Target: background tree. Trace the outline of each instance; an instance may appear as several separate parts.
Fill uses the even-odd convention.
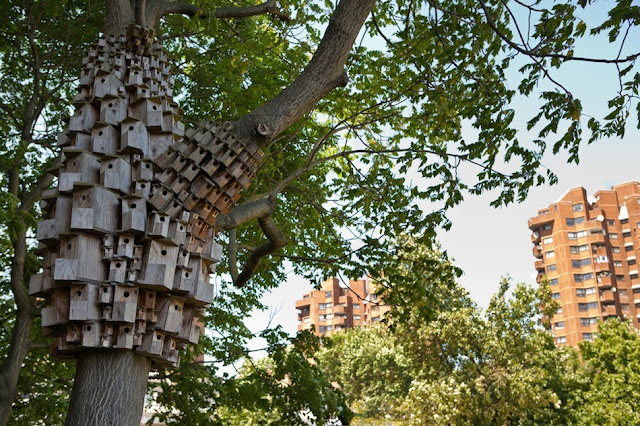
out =
[[[548,146],[556,153],[568,149],[570,160],[577,162],[584,118],[590,140],[624,133],[628,113],[637,107],[637,87],[640,81],[634,67],[638,54],[627,45],[637,28],[639,8],[624,0],[611,5],[600,22],[588,23],[578,17],[597,7],[586,2],[530,6],[520,3],[451,1],[379,2],[366,26],[366,36],[379,44],[357,44],[345,69],[351,78],[347,86],[329,94],[330,89],[345,82],[340,64],[351,50],[351,43],[330,36],[319,49],[320,30],[330,17],[356,31],[374,3],[350,0],[334,11],[334,4],[294,2],[285,6],[293,25],[269,3],[251,11],[268,14],[232,22],[225,16],[247,16],[247,9],[215,9],[221,5],[203,1],[195,8],[168,2],[156,12],[208,11],[210,18],[202,21],[169,17],[159,25],[161,37],[183,72],[180,91],[189,117],[234,119],[242,134],[259,139],[269,155],[253,188],[230,214],[219,219],[218,227],[229,232],[230,269],[236,283],[243,284],[262,262],[260,273],[238,294],[232,294],[222,304],[247,296],[251,302],[284,275],[283,259],[293,260],[294,270],[310,278],[348,268],[358,277],[390,256],[385,241],[408,229],[422,242],[430,241],[440,223],[446,225],[445,210],[461,201],[465,194],[500,188],[497,204],[524,198],[529,186],[556,181],[553,174],[541,168],[541,158]],[[28,227],[35,223],[33,205],[51,178],[33,164],[47,156],[34,132],[59,127],[61,112],[40,120],[43,111],[60,109],[69,92],[51,89],[67,78],[41,78],[79,65],[84,45],[96,37],[98,16],[103,17],[108,29],[129,23],[117,11],[129,2],[107,0],[104,10],[68,2],[8,2],[4,8],[13,17],[3,27],[1,107],[14,119],[3,121],[8,165],[2,171],[6,207],[3,222],[10,237],[5,249],[12,262],[6,269],[17,318],[8,324],[14,336],[3,367],[2,408],[6,419],[21,364],[28,348],[28,330],[35,312],[25,292]],[[583,115],[580,102],[552,74],[568,61],[608,64],[620,81],[620,90],[610,96],[608,116],[600,118]],[[541,110],[528,121],[537,138],[530,144],[518,136],[512,101],[518,95],[540,98]],[[578,39],[606,35],[616,56],[596,59],[579,53]],[[476,178],[464,182],[457,170],[463,162],[477,168]],[[270,123],[268,136],[252,133],[259,122]],[[314,51],[314,59],[297,84],[291,84]],[[293,102],[289,96],[309,88],[318,90]],[[414,172],[426,179],[423,186],[410,179]],[[476,129],[474,136],[462,132],[467,123]],[[267,259],[286,240],[291,241],[277,255]],[[434,209],[424,212],[422,201],[430,201]],[[511,166],[496,170],[503,160],[512,161]],[[236,272],[235,260],[247,266]],[[291,87],[277,98],[279,89]],[[150,22],[161,16],[150,14]]]

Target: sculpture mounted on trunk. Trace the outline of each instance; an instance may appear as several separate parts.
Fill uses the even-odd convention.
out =
[[[179,365],[179,350],[189,343],[197,343],[202,327],[201,319],[214,294],[210,277],[221,258],[221,246],[214,242],[214,223],[218,213],[226,213],[254,177],[263,154],[257,145],[234,137],[232,123],[218,125],[206,122],[185,132],[181,120],[182,112],[172,99],[173,78],[166,55],[155,39],[153,30],[131,24],[125,36],[101,37],[85,57],[78,93],[74,98],[75,112],[58,141],[62,154],[55,171],[58,177],[58,187],[46,192],[41,203],[46,217],[38,225],[39,252],[44,258],[43,272],[31,277],[29,293],[51,301],[42,311],[42,324],[46,334],[56,338],[51,351],[60,358],[75,358],[83,350],[101,348],[130,349],[151,359],[155,367]]]

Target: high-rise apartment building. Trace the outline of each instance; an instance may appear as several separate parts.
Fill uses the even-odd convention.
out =
[[[631,318],[634,325],[640,329],[640,283],[637,261],[640,250],[640,186],[638,182],[629,182],[613,186],[610,190],[602,190],[589,197],[583,187],[572,189],[549,207],[538,211],[538,215],[528,221],[529,228],[532,232],[533,252],[538,283],[546,274],[554,297],[561,307],[551,320],[556,344],[576,345],[579,341],[592,339],[597,332],[597,323],[610,317]]]
[[[302,299],[296,301],[295,306],[298,311],[298,331],[311,329],[311,325],[315,325],[315,334],[321,336],[327,336],[344,329],[373,323],[379,321],[383,314],[387,312],[389,308],[381,303],[375,291],[375,285],[367,279],[350,280],[347,288],[340,285],[340,281],[336,278],[330,278],[322,283],[321,289],[312,291],[303,295]]]

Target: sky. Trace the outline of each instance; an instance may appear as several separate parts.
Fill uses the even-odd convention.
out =
[[[579,164],[566,164],[567,155],[546,155],[543,160],[544,165],[555,172],[559,180],[558,185],[533,188],[525,201],[496,209],[489,205],[495,195],[490,193],[468,198],[448,213],[452,223],[451,230],[439,232],[438,239],[443,249],[464,272],[460,282],[479,306],[485,308],[491,297],[498,289],[501,277],[510,276],[514,281],[535,284],[534,260],[527,220],[562,196],[568,189],[583,186],[590,195],[602,189],[609,189],[612,185],[630,181],[640,181],[640,134],[635,120],[630,120],[625,137],[621,140],[604,140],[581,147]],[[606,114],[606,103],[614,94],[618,83],[615,77],[615,69],[610,66],[579,63],[572,63],[552,75],[583,101],[584,113],[591,116],[602,117]],[[290,274],[285,282],[262,299],[269,310],[255,313],[246,323],[252,331],[261,330],[270,319],[272,325],[280,324],[291,336],[297,331],[297,312],[294,306],[295,300],[313,288],[311,283],[296,275]],[[513,102],[520,139],[525,141],[535,136],[526,131],[525,123],[538,108],[537,100],[519,98]],[[576,56],[613,57],[617,54],[603,39],[576,46]],[[639,34],[631,34],[627,45],[637,47],[640,42]],[[594,17],[583,17],[587,22]],[[586,129],[586,117],[582,124]]]

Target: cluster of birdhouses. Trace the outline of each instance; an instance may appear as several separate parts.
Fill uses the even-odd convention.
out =
[[[53,354],[74,359],[80,351],[92,348],[132,349],[151,358],[156,366],[178,365],[179,351],[189,343],[196,343],[201,332],[204,309],[211,303],[214,289],[210,278],[221,258],[221,246],[214,242],[216,214],[226,211],[252,179],[263,154],[257,147],[241,142],[231,134],[231,126],[205,123],[198,129],[185,132],[181,121],[181,111],[171,98],[173,81],[165,52],[153,40],[153,32],[132,26],[127,37],[102,37],[90,50],[84,61],[78,94],[74,99],[75,113],[70,119],[68,129],[60,134],[58,143],[62,150],[61,158],[53,171],[58,177],[57,188],[46,191],[41,204],[45,219],[38,224],[39,253],[44,259],[42,272],[31,277],[29,292],[50,302],[42,311],[42,323],[45,333],[55,338]]]

